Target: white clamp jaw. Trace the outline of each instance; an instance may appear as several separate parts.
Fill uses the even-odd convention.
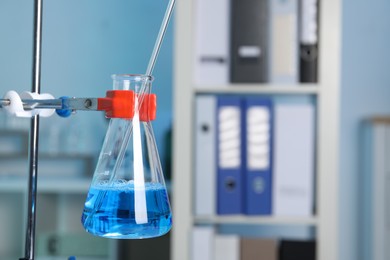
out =
[[[3,107],[8,113],[17,117],[32,117],[36,115],[39,115],[43,117],[47,117],[52,116],[56,109],[36,109],[34,108],[30,110],[24,110],[22,99],[46,100],[55,98],[51,94],[45,93],[41,94],[29,92],[23,92],[19,95],[16,91],[11,90],[4,95],[4,99],[8,99],[10,101],[9,105]]]

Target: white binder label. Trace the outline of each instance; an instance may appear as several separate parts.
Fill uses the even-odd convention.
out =
[[[218,114],[219,130],[218,136],[219,162],[220,168],[236,168],[240,167],[241,163],[241,143],[240,139],[241,133],[241,123],[240,108],[232,106],[220,107]]]
[[[240,46],[238,50],[238,54],[240,58],[259,58],[261,54],[261,48],[258,46]]]
[[[248,169],[255,170],[264,170],[269,168],[270,164],[270,113],[268,109],[264,107],[257,107],[253,106],[255,107],[250,107],[247,111],[247,131],[246,135],[247,141],[247,165]]]
[[[317,23],[317,12],[318,14],[317,5],[317,0],[302,0],[301,7],[301,42],[305,44],[316,44],[318,40],[317,33],[318,28]]]

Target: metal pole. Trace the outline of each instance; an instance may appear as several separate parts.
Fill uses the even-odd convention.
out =
[[[39,127],[39,116],[37,115],[31,119],[30,132],[29,166],[28,200],[27,229],[25,243],[25,257],[19,260],[34,260],[35,238],[36,212],[37,184],[38,162],[38,149]],[[32,92],[40,93],[41,58],[42,18],[42,0],[34,0],[34,37],[33,60],[33,65]]]

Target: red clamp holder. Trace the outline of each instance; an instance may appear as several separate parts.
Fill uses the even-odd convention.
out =
[[[133,119],[135,112],[135,101],[136,95],[134,91],[130,90],[111,90],[106,92],[106,98],[97,98],[97,110],[105,111],[106,118],[114,118]],[[143,94],[139,97],[143,97],[142,103],[139,109],[140,120],[145,122],[154,120],[156,117],[156,106],[157,108],[156,95],[154,94]]]

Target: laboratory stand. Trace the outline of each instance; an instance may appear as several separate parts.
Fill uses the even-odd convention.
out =
[[[69,259],[77,259],[69,252],[82,253],[83,249],[94,248],[94,259],[98,259],[114,248],[102,238],[87,238],[80,235],[79,225],[74,224],[80,220],[74,217],[75,211],[83,209],[82,224],[87,232],[100,237],[122,239],[136,239],[156,237],[166,234],[171,228],[172,224],[170,204],[151,123],[156,118],[156,96],[151,91],[152,74],[171,15],[175,4],[175,0],[169,1],[145,75],[130,74],[114,75],[113,90],[107,91],[106,96],[99,98],[77,98],[64,96],[58,99],[47,93],[41,93],[40,83],[41,79],[42,34],[43,20],[42,13],[44,0],[34,0],[34,38],[32,92],[18,93],[12,90],[8,91],[0,101],[0,108],[12,116],[23,118],[30,118],[30,126],[28,156],[28,190],[21,189],[20,180],[6,187],[16,193],[2,197],[0,207],[8,208],[4,221],[19,222],[23,214],[27,220],[26,225],[24,257],[19,260],[34,260],[37,248],[42,252],[62,256],[69,253]],[[62,194],[61,190],[66,181],[59,182],[40,183],[40,192],[38,192],[38,177],[40,156],[38,149],[39,145],[40,117],[49,117],[55,113],[61,117],[71,117],[76,110],[93,111],[102,111],[110,121],[103,147],[91,182],[79,182],[73,186],[73,193]],[[10,231],[11,243],[22,240],[22,236]],[[16,206],[25,205],[27,209],[22,215],[17,213]],[[68,231],[61,236],[49,232],[58,229]],[[87,183],[91,183],[84,205],[79,203],[88,190]],[[45,226],[36,237],[36,229],[40,226]],[[8,249],[12,255],[18,250],[12,247]],[[54,196],[45,196],[45,193],[54,193]],[[46,209],[51,209],[49,215]]]

